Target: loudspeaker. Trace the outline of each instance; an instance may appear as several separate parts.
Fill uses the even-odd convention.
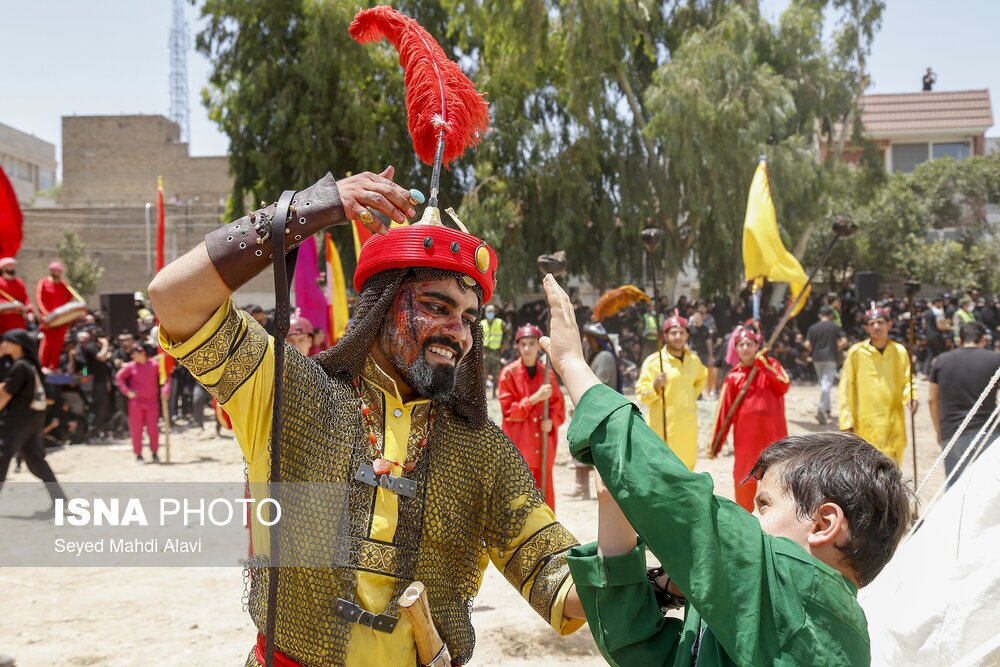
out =
[[[106,335],[113,339],[123,333],[136,334],[138,329],[137,324],[137,311],[133,293],[102,293],[100,296],[101,306],[104,316],[103,328]]]
[[[857,301],[861,304],[862,308],[867,309],[870,305],[870,301],[879,301],[880,274],[873,272],[859,272],[855,274],[856,294]]]

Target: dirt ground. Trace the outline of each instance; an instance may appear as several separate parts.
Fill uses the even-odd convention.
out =
[[[175,665],[242,665],[256,634],[248,616],[242,610],[242,569],[237,566],[227,568],[1,568],[0,653],[14,656],[17,667]],[[559,638],[510,587],[499,572],[490,567],[476,602],[473,620],[478,637],[473,665],[573,665],[580,667],[605,664],[585,627],[571,637]],[[171,464],[138,466],[133,460],[130,445],[123,441],[97,446],[77,446],[50,453],[48,459],[59,478],[68,481],[212,481],[244,478],[240,452],[233,438],[189,430],[172,433]],[[596,539],[596,501],[570,497],[575,490],[574,471],[567,452],[562,447],[555,471],[558,517],[582,542]],[[792,387],[786,401],[789,431],[793,434],[820,429],[814,418],[818,387],[800,384]],[[917,418],[920,473],[921,477],[936,457],[937,448],[926,404],[922,401]],[[699,461],[698,470],[712,474],[718,494],[733,497],[732,456],[723,456],[713,461]],[[715,407],[714,401],[700,401],[698,416],[702,446],[708,438]],[[909,450],[903,466],[905,476],[913,474]],[[944,479],[939,470],[929,488],[931,494]],[[26,471],[9,477],[20,482],[32,479]],[[926,383],[920,382],[921,396],[926,397]],[[497,418],[500,410],[494,401],[491,408]]]

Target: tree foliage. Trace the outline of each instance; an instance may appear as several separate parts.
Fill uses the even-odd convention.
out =
[[[105,273],[105,269],[87,251],[79,236],[73,230],[65,230],[62,239],[56,243],[57,254],[66,267],[66,279],[80,294],[85,299],[94,294],[98,283]]]
[[[843,191],[837,197],[844,205],[844,212],[852,215],[859,227],[857,235],[842,245],[830,261],[834,282],[844,282],[857,270],[876,270],[886,278],[914,279],[924,283],[966,289],[973,287],[989,291],[1000,289],[995,263],[1000,244],[989,227],[986,216],[988,205],[1000,203],[1000,153],[984,157],[975,157],[962,161],[945,158],[928,161],[918,166],[912,174],[897,174],[873,185],[862,169],[842,174]],[[810,252],[816,252],[826,241],[827,235],[818,235]],[[936,240],[935,232],[948,232],[949,240]]]
[[[753,0],[510,0],[412,0],[394,5],[420,21],[472,76],[491,104],[492,128],[480,148],[443,179],[442,204],[455,206],[472,231],[485,237],[502,256],[499,295],[509,301],[537,277],[534,256],[561,248],[569,252],[570,271],[602,287],[643,279],[645,257],[638,239],[640,229],[652,225],[666,231],[661,262],[669,279],[689,260],[699,269],[703,292],[734,290],[741,281],[739,242],[748,187],[758,154],[769,157],[779,221],[792,248],[831,210],[826,195],[836,188],[836,164],[818,164],[814,149],[821,139],[832,145],[835,128],[852,127],[851,116],[865,84],[864,59],[880,19],[882,2],[871,0],[794,0],[775,25],[762,18]],[[357,5],[336,0],[206,0],[202,10],[209,19],[197,47],[216,64],[203,99],[230,141],[234,181],[233,214],[247,197],[273,199],[282,189],[306,186],[327,171],[378,170],[392,160],[401,183],[426,188],[430,170],[416,162],[406,131],[403,82],[394,51],[386,45],[357,46],[346,34]],[[834,41],[823,43],[825,10],[838,17]]]

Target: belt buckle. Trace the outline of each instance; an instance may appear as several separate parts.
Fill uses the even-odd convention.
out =
[[[387,614],[375,614],[344,598],[338,598],[336,605],[336,615],[348,621],[388,634],[392,634],[398,622],[398,618]]]

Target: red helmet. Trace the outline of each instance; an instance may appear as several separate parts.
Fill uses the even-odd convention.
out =
[[[665,320],[663,327],[663,332],[664,334],[668,333],[671,328],[681,328],[687,331],[689,324],[687,319],[676,314],[675,314]]]
[[[515,343],[519,341],[523,338],[529,337],[539,339],[543,334],[539,327],[538,327],[533,324],[529,323],[520,327],[515,334]]]
[[[876,319],[885,319],[888,323],[892,321],[891,313],[887,308],[875,306],[874,305],[865,312],[865,323],[867,324]]]
[[[739,325],[733,333],[735,342],[738,342],[744,339],[749,339],[759,344],[762,342],[762,335],[754,328],[747,325]]]
[[[391,229],[384,235],[374,235],[367,240],[362,248],[354,277],[354,288],[360,293],[366,280],[376,274],[389,269],[415,267],[426,267],[457,271],[468,276],[480,286],[483,292],[483,303],[489,301],[495,288],[498,259],[492,248],[483,241],[469,233],[438,225],[420,223]]]
[[[312,334],[314,330],[312,323],[302,315],[299,309],[296,309],[291,315],[289,324],[288,335],[303,334]]]

